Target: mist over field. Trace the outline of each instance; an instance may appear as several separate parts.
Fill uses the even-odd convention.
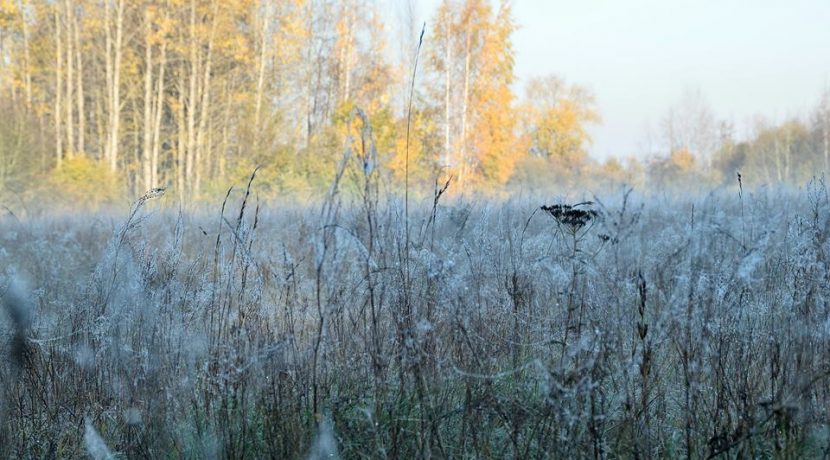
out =
[[[418,25],[412,1],[393,5],[364,0],[0,0],[0,421],[0,458],[829,458],[830,454],[830,201],[824,173],[830,170],[830,89],[818,87],[808,109],[787,116],[757,115],[749,124],[717,114],[704,91],[686,88],[642,135],[642,147],[597,159],[590,134],[604,119],[595,91],[565,75],[517,75],[514,36],[523,23],[510,2],[444,0]]]

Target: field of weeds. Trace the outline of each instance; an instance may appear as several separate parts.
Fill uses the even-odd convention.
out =
[[[626,190],[584,203],[526,200],[498,203],[438,199],[409,206],[381,198],[369,187],[353,196],[332,194],[320,205],[295,209],[260,206],[252,195],[234,194],[208,212],[179,212],[158,206],[165,198],[141,199],[119,215],[5,218],[0,221],[0,291],[3,295],[0,409],[0,457],[7,458],[291,458],[336,456],[344,458],[471,458],[828,457],[830,453],[830,271],[830,205],[823,183],[815,182],[797,192],[726,192],[688,199],[643,198]]]

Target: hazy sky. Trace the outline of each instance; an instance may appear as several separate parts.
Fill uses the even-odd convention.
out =
[[[763,114],[775,122],[806,111],[816,104],[825,84],[830,85],[830,0],[513,0],[514,17],[521,28],[515,33],[516,71],[520,81],[539,75],[554,73],[567,80],[590,88],[596,96],[604,122],[592,130],[594,141],[591,154],[597,158],[629,155],[639,150],[648,127],[656,128],[661,117],[689,91],[701,92],[718,117],[733,121],[740,136],[754,114]],[[439,0],[413,0],[420,21],[426,20],[428,28]],[[401,6],[407,0],[384,0]]]

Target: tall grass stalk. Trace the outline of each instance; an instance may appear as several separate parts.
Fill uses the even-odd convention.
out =
[[[294,458],[335,453],[343,458],[552,458],[759,457],[821,458],[830,452],[830,343],[827,271],[830,205],[820,180],[799,194],[743,195],[751,230],[741,243],[740,203],[723,193],[654,203],[627,190],[595,200],[596,223],[578,228],[577,242],[554,221],[539,211],[540,202],[448,202],[436,192],[426,204],[411,206],[409,218],[421,225],[407,252],[400,204],[383,192],[383,172],[365,166],[375,153],[370,120],[355,112],[361,135],[344,154],[325,202],[317,209],[257,203],[255,180],[211,209],[187,214],[130,207],[111,225],[102,225],[111,215],[0,221],[0,292],[4,300],[0,330],[0,457],[78,458],[92,454],[131,458]],[[690,225],[687,210],[694,206],[694,225]]]

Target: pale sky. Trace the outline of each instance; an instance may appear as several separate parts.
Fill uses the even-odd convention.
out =
[[[521,28],[514,34],[518,91],[523,91],[521,83],[534,76],[556,74],[568,81],[588,87],[596,96],[603,123],[591,130],[595,141],[590,151],[594,157],[624,156],[638,152],[648,127],[656,128],[664,114],[689,91],[701,92],[718,118],[733,121],[739,136],[755,114],[762,114],[774,122],[805,113],[816,105],[825,84],[830,85],[830,0],[513,0],[514,17]],[[428,28],[439,0],[413,0],[418,24],[425,20]],[[382,0],[404,9],[407,0]]]

